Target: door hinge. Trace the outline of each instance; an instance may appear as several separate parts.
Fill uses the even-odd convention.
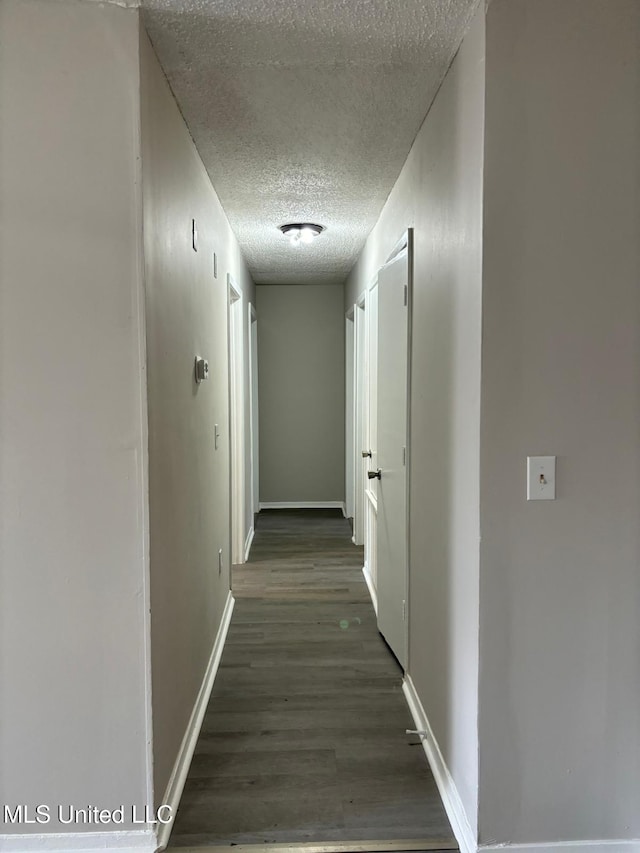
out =
[[[408,302],[408,285],[404,284],[404,306],[407,306]]]
[[[402,603],[402,617],[403,621],[406,621],[406,600],[403,600]]]
[[[406,446],[403,446],[402,451],[402,462],[403,466],[406,466]]]

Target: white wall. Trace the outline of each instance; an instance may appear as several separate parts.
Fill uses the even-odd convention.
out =
[[[475,828],[477,805],[477,749],[480,359],[482,236],[482,187],[484,72],[484,8],[477,15],[419,133],[401,173],[347,283],[346,306],[350,307],[369,284],[407,227],[415,227],[413,334],[413,388],[411,397],[410,624],[409,670],[463,803],[470,825]]]
[[[153,673],[154,770],[156,803],[161,803],[216,637],[229,589],[229,421],[227,325],[227,272],[243,292],[243,319],[248,316],[246,301],[254,299],[254,288],[225,215],[180,114],[146,34],[141,38],[144,229],[148,370],[150,524],[151,546],[151,645]],[[194,380],[194,357],[198,355],[209,359],[210,378],[197,386]],[[198,251],[192,250],[191,219],[197,219]],[[221,428],[219,448],[214,447],[215,423]],[[223,572],[218,574],[218,549],[223,548]],[[213,251],[218,255],[218,278],[213,275]]]
[[[120,8],[43,0],[4,0],[0,5],[2,48],[0,52],[0,394],[1,547],[0,644],[0,803],[115,807],[121,804],[144,806],[148,793],[145,622],[148,605],[146,582],[146,460],[140,258],[138,50],[137,12]],[[95,826],[60,827],[56,819],[45,825],[2,826],[2,832],[29,833],[94,830]]]
[[[636,0],[493,0],[487,18],[487,115],[483,329],[480,752],[480,831],[482,842],[548,842],[583,839],[640,838],[640,545],[638,535],[640,498],[640,7]],[[528,454],[558,455],[556,502],[525,503],[525,461]]]
[[[260,502],[342,502],[345,498],[345,465],[344,456],[345,434],[345,377],[344,294],[342,285],[260,285],[257,289],[259,378],[260,468]]]

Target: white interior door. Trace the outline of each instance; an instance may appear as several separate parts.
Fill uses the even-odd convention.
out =
[[[364,574],[376,613],[378,612],[377,586],[377,491],[378,480],[367,478],[367,471],[376,467],[377,453],[377,349],[378,327],[378,292],[377,279],[371,284],[366,296],[365,320],[366,324],[365,357],[365,399],[364,440],[361,452],[370,456],[361,456],[361,469],[364,486]]]
[[[378,472],[376,534],[377,569],[378,628],[402,666],[406,668],[407,658],[408,519],[407,465],[408,457],[409,301],[409,247],[405,246],[378,273],[377,410],[377,443],[372,469]]]

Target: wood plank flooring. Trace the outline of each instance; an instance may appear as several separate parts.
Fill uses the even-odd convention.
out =
[[[375,617],[361,571],[363,550],[352,546],[349,525],[338,511],[261,511],[249,563],[234,568],[233,587],[236,605],[225,649],[171,836],[170,847],[189,847],[342,842],[352,848],[354,842],[406,841],[408,848],[454,849],[456,845],[419,740],[404,731],[414,727],[401,690],[402,671],[377,631]]]

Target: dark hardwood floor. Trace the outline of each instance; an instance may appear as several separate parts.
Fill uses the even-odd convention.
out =
[[[319,842],[404,841],[420,841],[432,849],[457,848],[419,739],[404,732],[414,726],[401,691],[402,671],[377,631],[374,613],[362,575],[362,550],[352,545],[349,525],[338,511],[270,511],[260,512],[249,563],[234,568],[233,587],[236,604],[227,642],[171,836],[171,847]]]

